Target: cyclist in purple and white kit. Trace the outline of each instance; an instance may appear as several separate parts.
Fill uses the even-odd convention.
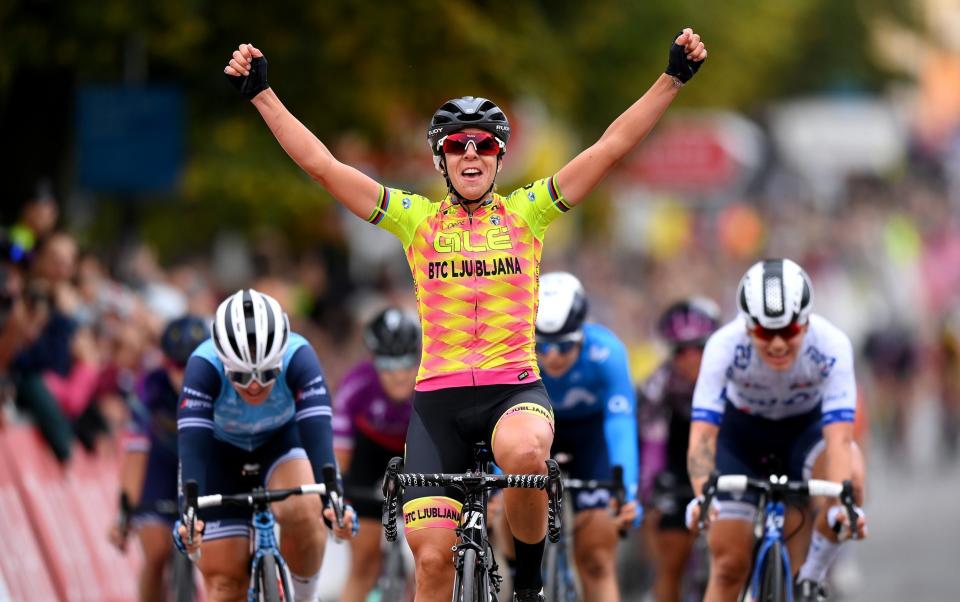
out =
[[[864,474],[863,458],[852,437],[857,398],[852,345],[846,334],[819,315],[811,313],[813,296],[811,280],[799,265],[788,259],[769,259],[754,264],[742,278],[736,295],[740,315],[711,336],[706,345],[695,390],[687,461],[691,484],[698,497],[688,505],[686,521],[688,528],[698,520],[703,486],[714,467],[721,474],[743,474],[756,478],[785,474],[791,480],[818,478],[839,482],[852,479],[856,503],[862,505]],[[710,548],[712,560],[706,602],[735,601],[749,572],[754,541],[753,526],[757,500],[751,493],[732,500],[730,494],[718,494],[718,509],[711,509]],[[835,500],[812,520],[811,508],[789,508],[784,532],[795,534],[786,540],[790,558],[803,559],[807,540],[811,544],[798,576],[799,601],[812,602],[826,599],[821,585],[841,546],[833,527],[839,524],[844,535],[850,532],[839,502]],[[866,534],[866,522],[862,510],[855,529],[860,537]]]
[[[654,538],[657,565],[654,591],[657,602],[676,602],[681,599],[682,581],[696,538],[684,525],[685,508],[692,497],[686,461],[691,420],[693,392],[699,372],[704,347],[708,338],[720,325],[720,309],[713,301],[704,297],[690,297],[671,304],[658,319],[657,330],[660,337],[670,348],[670,355],[638,388],[638,415],[641,444],[641,466],[644,470],[644,484],[650,483],[650,504],[655,509],[656,527]]]
[[[364,341],[373,358],[356,365],[344,378],[335,397],[333,422],[335,451],[341,468],[345,473],[345,495],[356,510],[361,527],[351,543],[351,571],[339,600],[343,602],[362,602],[375,584],[381,570],[381,501],[371,496],[378,489],[389,459],[403,454],[421,348],[421,334],[417,316],[391,306],[378,314],[364,328]]]

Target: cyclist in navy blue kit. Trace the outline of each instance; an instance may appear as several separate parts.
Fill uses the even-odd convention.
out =
[[[555,437],[551,453],[571,454],[569,473],[572,478],[610,480],[612,465],[622,465],[627,501],[615,518],[609,515],[610,492],[606,490],[573,491],[574,521],[574,557],[585,600],[619,600],[615,564],[618,529],[639,524],[642,512],[636,504],[639,470],[635,388],[629,372],[626,350],[622,342],[608,329],[598,324],[585,323],[588,305],[582,285],[577,278],[567,272],[551,272],[541,276],[536,332],[536,351],[542,377],[553,406],[555,418]]]
[[[210,339],[199,346],[187,364],[178,415],[181,483],[192,479],[199,484],[199,495],[240,493],[248,488],[243,478],[245,465],[258,464],[260,480],[268,488],[289,488],[315,483],[323,465],[335,463],[332,443],[331,406],[326,380],[314,350],[303,337],[290,331],[288,320],[276,299],[252,289],[242,289],[225,300],[217,310]],[[173,539],[182,550],[203,552],[197,564],[204,576],[207,596],[212,601],[245,600],[249,581],[250,547],[250,511],[241,508],[221,507],[203,513],[193,545],[186,547],[186,528],[178,523]],[[318,597],[320,569],[326,536],[319,499],[312,496],[296,496],[271,506],[281,530],[281,551],[291,572],[295,600],[314,600]],[[355,516],[348,506],[343,528],[332,525],[337,537],[352,538]],[[334,521],[331,508],[322,511],[327,521]]]
[[[210,335],[203,318],[188,315],[175,320],[167,325],[161,337],[161,345],[164,355],[164,366],[146,374],[137,386],[122,465],[120,505],[121,519],[111,532],[111,538],[118,547],[125,547],[126,525],[138,535],[144,558],[139,585],[139,599],[143,602],[165,600],[163,576],[169,560],[171,549],[170,530],[177,518],[177,429],[176,425],[178,398],[187,362],[194,349]]]

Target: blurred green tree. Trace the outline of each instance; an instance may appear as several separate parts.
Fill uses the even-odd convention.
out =
[[[72,72],[76,84],[95,82],[173,82],[181,85],[189,98],[189,162],[176,200],[146,209],[149,236],[164,248],[203,242],[212,228],[231,222],[239,229],[265,221],[301,234],[325,196],[283,154],[252,110],[219,75],[236,44],[251,41],[269,56],[271,80],[286,103],[324,141],[354,130],[377,146],[393,146],[398,128],[416,128],[416,138],[436,105],[448,97],[472,92],[500,99],[536,96],[588,141],[597,137],[614,117],[640,95],[663,68],[672,35],[686,24],[696,27],[711,48],[710,64],[682,95],[679,105],[730,107],[751,110],[775,98],[823,91],[878,90],[889,77],[872,60],[867,40],[873,16],[883,15],[900,20],[912,18],[899,0],[788,0],[703,2],[699,0],[559,0],[495,1],[412,0],[371,4],[345,0],[242,3],[208,0],[90,0],[79,2],[15,0],[0,8],[0,107],[9,106],[12,95],[32,93],[17,87],[17,73],[33,68]],[[192,217],[189,231],[172,226],[185,210]],[[70,150],[60,149],[65,164]]]

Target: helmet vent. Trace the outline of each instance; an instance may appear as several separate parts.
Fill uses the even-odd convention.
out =
[[[765,312],[769,315],[781,315],[784,311],[784,305],[782,279],[778,276],[767,276],[764,281],[764,298]]]

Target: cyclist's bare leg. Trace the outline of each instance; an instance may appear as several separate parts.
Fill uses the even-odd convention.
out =
[[[495,460],[505,473],[545,474],[553,438],[552,426],[541,416],[524,413],[516,413],[503,418],[497,426],[492,444]],[[540,542],[546,537],[547,494],[542,490],[520,489],[507,489],[503,491],[505,511],[513,536],[522,542],[532,544]]]
[[[806,508],[800,508],[792,506],[788,507],[785,517],[783,533],[786,540],[786,546],[790,558],[793,575],[796,575],[804,561],[808,550],[813,529],[816,506],[812,504]]]
[[[302,579],[310,579],[319,573],[322,561],[326,539],[325,527],[321,517],[321,502],[318,496],[291,496],[285,501],[272,504],[271,509],[280,527],[281,534],[280,550],[291,572]],[[301,485],[315,482],[311,466],[308,460],[301,458],[294,458],[275,466],[267,484],[269,489],[297,487]]]
[[[597,602],[618,601],[620,597],[617,585],[616,564],[616,551],[618,540],[616,524],[607,509],[587,509],[576,514],[574,522],[575,533],[574,542],[574,557],[579,577],[583,588],[584,600],[588,602]]]
[[[144,558],[139,585],[139,597],[142,602],[161,602],[165,599],[163,579],[165,569],[171,557],[172,545],[170,534],[170,528],[166,523],[149,522],[138,528],[137,532]]]
[[[363,602],[370,591],[374,586],[379,576],[382,564],[381,545],[381,534],[382,530],[380,521],[369,518],[359,518],[360,528],[357,534],[351,541],[351,562],[349,576],[340,597],[341,602]]]
[[[426,528],[406,533],[406,539],[415,559],[416,600],[422,602],[450,599],[452,595],[454,579],[453,555],[451,549],[456,543],[456,533],[454,529],[440,528]]]
[[[658,530],[654,537],[657,555],[657,568],[654,586],[655,597],[658,602],[679,602],[681,594],[681,583],[695,540],[695,536],[686,530],[678,529]]]
[[[709,527],[708,541],[711,557],[709,581],[704,602],[735,602],[747,578],[751,564],[751,557],[754,541],[751,522],[734,519],[717,519]]]
[[[208,602],[241,602],[246,600],[249,583],[250,547],[249,539],[245,537],[230,537],[209,541],[204,541],[201,546],[201,556],[197,564],[204,578],[205,592]]]

